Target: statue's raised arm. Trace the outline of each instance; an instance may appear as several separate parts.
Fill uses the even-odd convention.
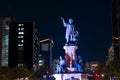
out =
[[[68,22],[67,24],[62,16],[61,19],[63,22],[64,27],[66,27],[66,32],[65,37],[67,44],[70,40],[71,39],[72,41],[73,36],[72,38],[74,31],[73,19],[69,18]]]
[[[63,22],[64,27],[67,27],[67,23],[65,21],[63,17],[60,17]]]

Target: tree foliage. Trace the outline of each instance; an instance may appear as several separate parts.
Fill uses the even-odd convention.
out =
[[[26,67],[25,66],[21,66],[19,67],[10,68],[6,67],[0,67],[0,79],[3,80],[14,80],[14,79],[27,77],[31,78],[31,77],[33,74],[33,72]]]
[[[120,60],[114,60],[110,62],[109,62],[106,68],[106,72],[108,76],[114,77],[114,76],[118,77],[119,80],[120,80]]]

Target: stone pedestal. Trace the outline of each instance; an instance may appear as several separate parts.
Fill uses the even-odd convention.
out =
[[[66,65],[67,72],[76,72],[75,63],[76,55],[76,51],[78,47],[76,46],[64,46],[63,48],[65,49],[65,53]]]

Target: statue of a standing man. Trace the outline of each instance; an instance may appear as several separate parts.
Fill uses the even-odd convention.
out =
[[[64,18],[61,17],[61,18],[63,22],[64,27],[66,27],[66,33],[65,37],[67,44],[71,38],[72,40],[72,35],[70,35],[74,33],[74,30],[73,19],[69,18],[69,23],[66,23],[64,19]]]

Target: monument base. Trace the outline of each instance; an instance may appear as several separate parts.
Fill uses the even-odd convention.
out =
[[[53,75],[56,79],[57,80],[89,80],[87,78],[87,74],[83,73],[63,73],[61,74],[53,74]]]
[[[67,71],[68,73],[72,72],[71,73],[77,72],[76,69],[77,68],[69,68],[68,66]]]

